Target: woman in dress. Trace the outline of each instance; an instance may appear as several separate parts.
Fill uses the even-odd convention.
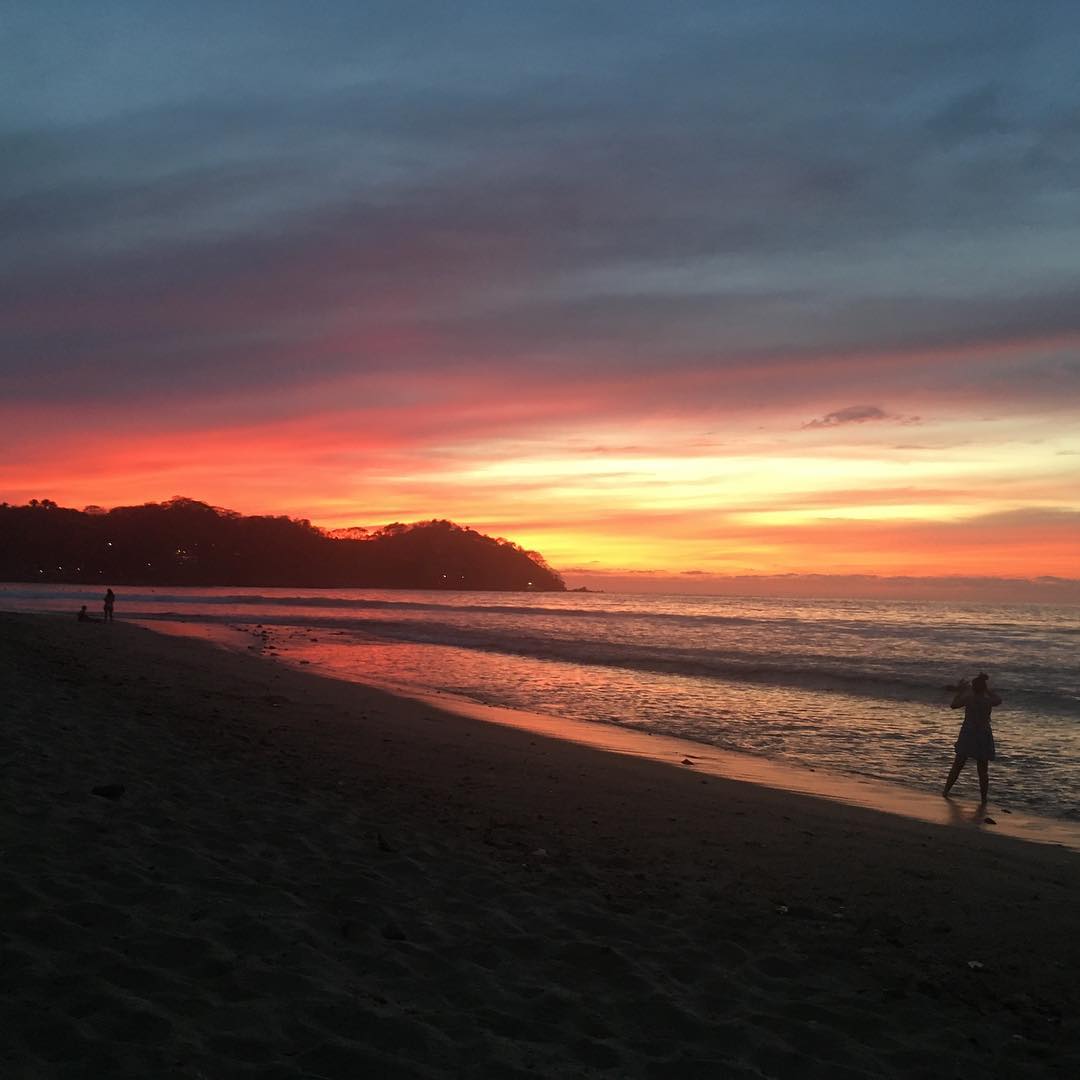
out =
[[[952,709],[965,708],[965,718],[955,744],[955,759],[947,777],[943,794],[947,798],[969,756],[976,759],[982,803],[986,804],[988,795],[988,762],[996,757],[994,738],[991,725],[991,711],[993,707],[1001,704],[1001,698],[988,687],[989,677],[985,674],[980,674],[969,683],[965,680],[961,681],[951,704]]]

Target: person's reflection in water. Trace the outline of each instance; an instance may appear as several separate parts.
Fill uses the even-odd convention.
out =
[[[981,673],[969,683],[962,679],[951,703],[952,709],[965,708],[965,718],[955,744],[955,758],[946,780],[943,795],[947,798],[968,758],[972,756],[976,760],[982,805],[988,800],[988,763],[996,757],[996,750],[991,723],[991,711],[993,707],[1001,704],[1001,698],[989,689],[989,676]]]
[[[949,812],[949,822],[952,826],[973,827],[979,827],[985,824],[996,824],[995,820],[986,816],[987,807],[982,803],[973,806],[960,803],[952,799],[948,799],[947,804]]]

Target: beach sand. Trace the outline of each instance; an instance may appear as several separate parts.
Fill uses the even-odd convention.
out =
[[[442,1077],[1028,1077],[1080,1075],[1080,856],[1063,849],[914,821],[602,751],[434,710],[433,706],[127,625],[78,624],[71,618],[0,614],[0,944],[0,1075],[7,1080],[49,1077],[355,1078]]]

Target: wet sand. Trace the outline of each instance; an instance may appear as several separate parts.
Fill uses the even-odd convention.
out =
[[[0,1076],[41,1077],[908,1077],[1079,1075],[1080,856],[1061,848],[913,820],[602,750],[441,711],[431,705],[126,625],[79,625],[71,618],[0,615],[2,826],[0,830]]]

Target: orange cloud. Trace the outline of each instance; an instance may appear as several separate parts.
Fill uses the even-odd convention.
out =
[[[0,462],[0,491],[10,502],[47,497],[66,505],[138,503],[185,495],[249,513],[288,513],[331,527],[446,516],[541,551],[553,565],[670,572],[697,568],[711,574],[772,573],[1070,575],[1077,551],[1075,443],[1067,425],[1048,426],[1043,412],[984,419],[971,409],[926,407],[918,445],[895,445],[896,428],[884,423],[837,423],[802,429],[790,404],[730,411],[723,386],[742,403],[747,381],[769,382],[762,372],[675,371],[600,372],[572,387],[550,377],[542,368],[495,386],[485,371],[469,367],[424,376],[384,371],[313,381],[282,401],[277,389],[254,386],[240,411],[225,397],[187,413],[88,403],[74,422],[65,407],[0,407],[8,438],[20,451]]]

